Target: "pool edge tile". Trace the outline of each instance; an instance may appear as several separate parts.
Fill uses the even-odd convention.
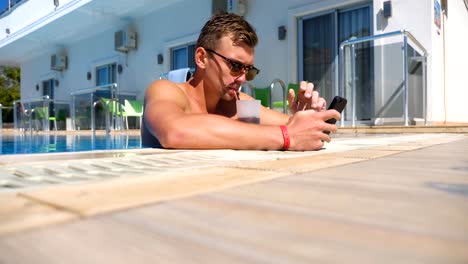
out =
[[[0,208],[0,236],[11,234],[28,230],[44,226],[58,224],[78,219],[79,216],[70,212],[58,209],[21,196],[14,193],[4,193],[0,195],[0,204],[3,204]]]

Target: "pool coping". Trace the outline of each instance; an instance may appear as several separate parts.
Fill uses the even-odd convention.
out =
[[[151,164],[147,161],[160,160],[163,156],[168,159],[206,156],[211,165],[206,165],[198,160],[185,169],[180,163],[168,164],[170,168],[160,173],[154,171],[138,170],[134,173],[145,171],[140,175],[134,175],[68,184],[40,186],[0,193],[0,235],[26,231],[35,228],[67,222],[156,203],[165,202],[204,193],[211,192],[292,175],[369,160],[466,138],[463,134],[427,134],[423,135],[385,135],[369,137],[338,138],[335,144],[329,144],[326,150],[314,152],[248,151],[220,150],[204,151],[179,150],[175,151],[161,150],[136,150],[142,155],[111,157],[107,155],[85,158],[69,156],[68,162],[79,164],[90,162],[105,164],[105,162],[122,162],[126,165],[136,161]],[[37,168],[49,165],[58,166],[55,162],[39,159],[32,161],[26,161],[0,165],[3,170],[28,167],[33,171]],[[45,154],[50,157],[57,155]]]

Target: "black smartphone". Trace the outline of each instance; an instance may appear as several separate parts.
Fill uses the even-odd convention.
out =
[[[347,103],[347,99],[340,96],[335,96],[330,104],[328,108],[328,110],[333,109],[341,113],[345,107]],[[326,122],[330,124],[334,124],[338,121],[334,118],[332,118],[326,121]],[[331,132],[327,131],[324,131],[324,133],[328,134]]]

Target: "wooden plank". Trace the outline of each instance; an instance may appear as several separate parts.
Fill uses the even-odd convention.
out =
[[[14,193],[4,193],[0,195],[0,236],[6,234],[25,230],[46,225],[61,223],[72,220],[77,218],[77,216],[69,212],[57,209],[44,204],[39,203],[35,201],[21,197]]]
[[[309,171],[314,171],[318,169],[322,169],[337,166],[348,164],[356,162],[360,162],[366,160],[359,157],[350,157],[342,158],[335,156],[335,152],[334,154],[329,154],[310,156],[294,158],[275,160],[277,161],[271,161],[252,163],[248,163],[244,165],[240,164],[235,167],[244,168],[260,170],[269,170],[279,172],[288,172],[292,174],[297,173],[301,173]]]
[[[21,192],[23,196],[53,204],[59,207],[66,208],[83,216],[89,216],[95,214],[117,210],[185,197],[200,193],[223,189],[239,185],[280,177],[289,174],[285,172],[275,172],[222,167],[220,168],[211,168],[197,169],[187,172],[175,172],[167,174],[160,174],[147,176],[113,179],[105,181],[86,184],[59,186],[53,186],[36,190]]]

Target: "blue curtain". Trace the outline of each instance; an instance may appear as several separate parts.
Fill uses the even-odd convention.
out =
[[[303,25],[304,30],[303,33],[303,73],[304,79],[310,82],[313,82],[316,90],[329,101],[331,99],[333,91],[333,73],[332,69],[335,56],[336,45],[334,41],[335,36],[334,13],[328,14],[304,20]]]
[[[351,10],[342,12],[339,13],[339,42],[353,38],[359,38],[369,36],[371,31],[370,26],[371,28],[369,9],[371,9],[367,6],[365,7]]]
[[[107,65],[101,66],[96,69],[96,86],[106,85],[108,84],[115,83],[116,81],[116,64],[109,64]],[[98,99],[102,97],[106,98],[110,98],[112,96],[111,95],[110,91],[98,91],[95,93],[96,99]]]
[[[358,120],[370,120],[374,114],[374,102],[373,73],[371,43],[369,42],[359,44],[355,45],[355,50],[356,54],[355,59],[356,103],[356,116]],[[346,40],[360,38],[369,36],[371,32],[370,13],[370,6],[340,12],[338,17],[339,23],[339,39],[340,43]]]
[[[194,69],[196,65],[195,66],[195,61],[194,57],[195,53],[195,44],[190,44],[188,45],[183,47],[177,48],[172,50],[172,59],[171,70],[174,70],[184,68],[189,68]]]

